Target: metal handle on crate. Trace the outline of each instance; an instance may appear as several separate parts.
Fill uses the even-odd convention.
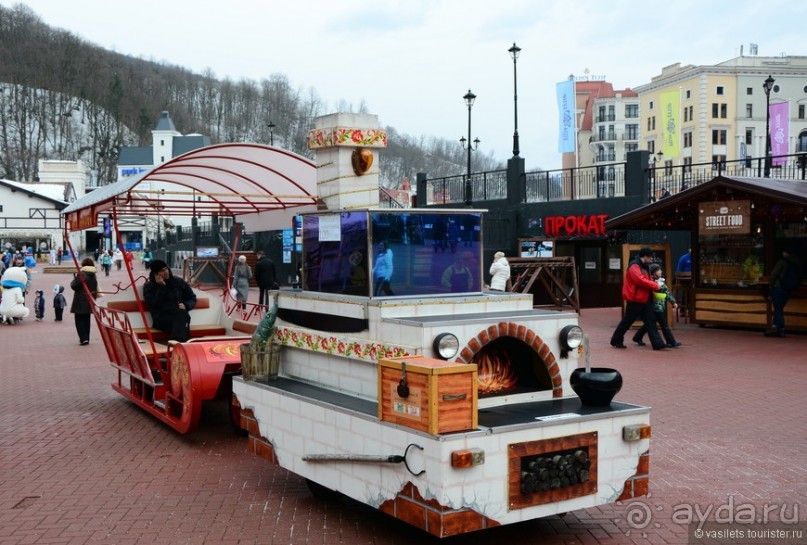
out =
[[[467,397],[467,393],[462,393],[458,394],[443,394],[441,398],[445,401],[449,401],[460,400],[464,399]]]

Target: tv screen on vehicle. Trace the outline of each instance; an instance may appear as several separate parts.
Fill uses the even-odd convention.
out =
[[[303,240],[304,286],[306,290],[378,297],[473,293],[482,290],[481,214],[477,212],[378,212],[360,211],[356,212],[324,213],[305,215],[303,221]]]

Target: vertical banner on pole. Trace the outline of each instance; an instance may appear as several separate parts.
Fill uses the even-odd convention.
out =
[[[558,151],[561,153],[576,151],[575,100],[574,80],[570,79],[556,84],[557,99],[559,114],[559,130]]]
[[[772,165],[777,166],[785,165],[787,160],[784,156],[788,154],[789,124],[789,102],[780,102],[782,103],[771,104],[769,112],[770,118],[770,133],[771,145]]]
[[[664,92],[660,94],[662,129],[662,150],[665,158],[671,158],[678,157],[680,152],[679,145],[679,121],[678,116],[680,95],[677,89],[672,91]]]

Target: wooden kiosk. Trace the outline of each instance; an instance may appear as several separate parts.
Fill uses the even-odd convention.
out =
[[[738,178],[719,176],[710,181],[608,221],[605,226],[609,230],[686,230],[690,232],[693,261],[691,283],[687,294],[689,319],[703,326],[708,325],[736,326],[763,329],[770,326],[773,310],[768,298],[768,276],[784,248],[790,248],[800,259],[803,264],[807,264],[807,186],[804,182],[751,178]],[[793,293],[785,309],[786,329],[807,331],[807,287],[803,279],[801,287]]]

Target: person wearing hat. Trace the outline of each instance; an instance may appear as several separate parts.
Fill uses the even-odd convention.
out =
[[[674,309],[678,307],[678,303],[669,289],[663,276],[662,267],[657,263],[652,263],[649,268],[651,276],[659,285],[659,288],[654,292],[651,303],[656,320],[659,325],[664,339],[668,348],[675,348],[681,346],[681,343],[676,340],[673,333],[668,324],[666,309],[666,304],[669,302]],[[644,346],[645,344],[642,340],[646,332],[645,328],[643,325],[632,338],[637,345]]]
[[[239,307],[242,311],[246,309],[246,301],[248,300],[249,290],[249,280],[253,277],[251,267],[247,263],[247,259],[245,255],[240,255],[233,272],[233,282],[232,284],[236,291],[236,298],[239,303]]]
[[[624,349],[624,335],[637,318],[641,318],[654,350],[660,350],[666,347],[657,330],[655,317],[651,304],[652,293],[659,288],[659,284],[651,279],[649,265],[654,259],[653,250],[648,247],[644,247],[639,250],[638,257],[630,263],[625,273],[623,284],[622,295],[625,302],[625,310],[622,319],[613,333],[610,341],[611,347]]]
[[[184,342],[190,338],[190,311],[195,307],[197,300],[195,293],[185,281],[173,275],[166,262],[158,259],[151,260],[149,278],[144,287],[143,296],[150,308],[154,328],[169,334],[169,340]]]

